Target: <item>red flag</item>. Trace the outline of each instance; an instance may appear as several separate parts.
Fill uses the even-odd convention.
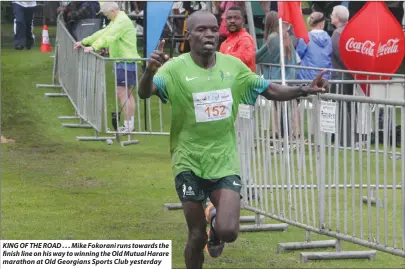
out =
[[[310,41],[307,28],[303,18],[301,7],[301,3],[298,1],[278,1],[278,17],[285,21],[290,23],[293,27],[295,36],[298,38],[302,38],[307,44]]]

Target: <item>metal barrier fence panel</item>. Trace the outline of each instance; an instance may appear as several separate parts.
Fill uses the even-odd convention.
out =
[[[313,98],[287,102],[272,102],[259,98],[250,118],[242,109],[237,122],[242,175],[245,186],[243,192],[245,208],[283,222],[311,231],[397,255],[405,256],[405,116],[405,101],[378,100],[365,97],[326,94]],[[357,257],[371,258],[375,253],[356,253]],[[285,135],[277,139],[275,133],[281,129]],[[388,89],[393,82],[383,82]],[[325,256],[334,257],[339,254],[329,253]],[[362,123],[363,128],[356,128],[357,123]],[[384,113],[380,114],[377,108],[381,108]],[[347,256],[340,254],[340,258]]]
[[[384,114],[382,135],[377,130],[373,139],[372,132],[372,125],[379,126],[379,113],[372,113],[371,105],[366,103],[364,109],[356,109],[356,102],[339,100],[325,105],[335,104],[336,110],[343,113],[336,113],[336,122],[340,123],[343,128],[343,140],[339,136],[340,132],[327,133],[320,131],[320,171],[321,185],[319,198],[325,202],[321,210],[320,219],[321,228],[331,231],[350,235],[365,241],[394,249],[405,249],[404,245],[399,248],[397,233],[403,233],[403,227],[397,213],[402,212],[401,197],[400,190],[395,189],[398,183],[400,187],[405,184],[401,179],[405,167],[401,166],[400,152],[396,145],[397,140],[395,124],[397,116],[401,119],[401,113],[393,106],[383,105]],[[364,119],[365,129],[350,132],[351,139],[349,140],[345,129],[350,126],[351,131],[355,129],[355,118]],[[344,184],[342,192],[338,187],[332,187],[332,184]],[[378,145],[379,136],[383,136],[383,146]],[[355,142],[348,150],[348,141]],[[388,119],[389,112],[392,116],[392,123]],[[376,205],[375,209],[371,206],[372,200]],[[353,184],[358,184],[359,188],[355,188]],[[322,114],[321,107],[318,111]],[[365,200],[368,205],[363,205]],[[343,146],[342,151],[339,146]],[[390,185],[394,187],[388,189]]]
[[[148,59],[131,59],[105,58],[106,83],[104,120],[105,124],[105,132],[112,134],[126,134],[141,135],[145,134],[162,135],[169,135],[170,129],[170,122],[171,110],[169,104],[163,104],[159,98],[155,96],[147,99],[140,99],[137,93],[140,79],[142,75],[142,64]],[[124,124],[126,114],[134,116],[134,130],[130,132],[120,132],[115,129]],[[115,67],[116,63],[127,61],[127,64],[123,64],[126,84],[121,87],[117,87],[116,80],[122,76]],[[135,68],[135,81],[134,86],[128,85],[129,77],[132,75],[130,69],[129,61],[136,61]],[[122,93],[126,96],[121,101],[119,97]],[[113,123],[113,117],[120,120]],[[130,101],[133,107],[130,109]],[[119,117],[112,116],[113,113]],[[131,109],[134,109],[133,114]]]
[[[73,46],[75,42],[62,22],[58,20],[57,33],[57,42],[58,74],[60,84],[68,96],[78,116],[92,128],[98,132],[102,132],[102,109],[105,86],[103,78],[104,70],[104,63],[103,58],[93,53],[84,53],[83,49],[74,50]]]
[[[64,93],[59,96],[67,96],[71,102],[81,123],[77,124],[63,124],[64,127],[81,127],[95,129],[96,137],[77,137],[78,140],[108,140],[118,138],[123,135],[128,136],[128,141],[120,143],[124,145],[133,144],[140,142],[131,140],[131,135],[142,134],[168,135],[170,130],[170,105],[163,105],[159,98],[153,97],[142,101],[138,96],[137,90],[142,72],[142,65],[148,59],[132,59],[106,58],[94,53],[86,53],[80,48],[74,51],[73,46],[75,41],[66,28],[61,17],[59,17],[57,27],[55,67],[54,69]],[[116,62],[135,62],[135,85],[126,85],[122,87],[116,86],[117,77],[123,80],[122,74],[117,74],[115,66]],[[127,114],[128,104],[135,102],[135,110],[132,114],[134,118],[135,129],[130,132],[117,129],[124,124],[125,116]],[[126,84],[132,70],[128,69],[129,65],[125,64],[124,71]],[[98,137],[101,132],[108,134],[116,134],[116,137]],[[113,122],[113,113],[118,116],[118,121]],[[120,99],[120,94],[124,94],[128,98]],[[36,85],[40,86],[59,86],[57,85]],[[75,118],[71,116],[62,118]]]

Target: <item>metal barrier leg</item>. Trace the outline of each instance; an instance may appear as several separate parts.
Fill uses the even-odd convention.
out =
[[[179,210],[183,208],[181,203],[176,203],[172,204],[164,204],[164,211],[166,212],[172,210]]]
[[[306,241],[304,242],[295,242],[279,243],[278,246],[277,252],[278,254],[282,253],[286,251],[308,249],[329,248],[335,248],[337,244],[337,240],[329,240],[315,241],[311,241],[310,235],[310,231],[306,231]]]
[[[92,128],[92,126],[88,124],[78,123],[80,124],[68,123],[64,123],[63,122],[62,127],[71,128]]]
[[[131,140],[130,136],[129,136],[127,141],[121,141],[121,146],[126,146],[139,144],[141,142],[138,140]]]
[[[241,217],[242,222],[250,222],[254,221],[255,223],[252,225],[244,225],[240,226],[240,231],[243,232],[251,232],[270,231],[287,231],[288,229],[288,224],[283,224],[285,223],[279,224],[265,224],[264,221],[264,216],[261,215],[255,212],[255,216],[247,216]]]
[[[57,118],[61,120],[70,119],[79,119],[79,117],[77,116],[60,116]]]
[[[67,97],[67,94],[63,93],[63,91],[62,87],[60,84],[56,84],[55,78],[56,76],[57,68],[57,64],[58,58],[57,60],[58,50],[58,45],[56,45],[55,48],[55,52],[53,68],[52,79],[52,84],[36,84],[36,87],[39,88],[61,88],[62,90],[62,92],[60,93],[45,93],[45,97]]]
[[[79,117],[80,123],[62,123],[62,127],[69,128],[94,128],[89,124],[87,123],[80,118]]]
[[[45,93],[45,96],[46,98],[51,97],[68,97],[68,95],[64,93]]]
[[[383,200],[379,200],[374,196],[374,192],[375,190],[373,189],[370,196],[362,196],[362,202],[366,204],[369,202],[370,202],[370,205],[376,206],[382,208],[384,207],[384,203]]]
[[[117,138],[113,136],[109,137],[105,137],[99,136],[99,134],[96,130],[95,132],[95,136],[78,136],[75,138],[79,141],[107,141],[107,144],[110,145],[112,144],[114,139],[116,139]]]
[[[314,260],[330,260],[351,259],[364,259],[375,260],[376,256],[376,251],[372,250],[373,251],[358,251],[336,252],[312,252],[314,253],[305,252],[301,253],[301,261],[305,263]]]

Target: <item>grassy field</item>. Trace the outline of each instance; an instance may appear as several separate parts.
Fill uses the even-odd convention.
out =
[[[182,211],[163,212],[163,203],[178,203],[172,176],[167,136],[135,136],[141,143],[135,146],[123,147],[116,143],[110,146],[103,142],[77,142],[75,136],[93,136],[92,130],[62,128],[58,116],[73,115],[74,111],[68,100],[60,98],[45,98],[43,93],[59,91],[55,89],[39,89],[34,86],[38,83],[51,83],[52,59],[50,54],[40,53],[38,46],[31,51],[14,51],[4,39],[1,55],[2,66],[1,83],[1,126],[3,135],[15,139],[15,143],[1,145],[2,151],[1,218],[2,228],[1,235],[3,239],[82,240],[104,239],[109,240],[164,239],[173,241],[173,265],[177,268],[184,268],[183,253],[187,230]],[[405,266],[404,259],[380,252],[375,261],[354,260],[313,262],[306,264],[300,263],[299,252],[276,254],[277,243],[303,241],[305,237],[305,231],[290,226],[288,232],[272,232],[242,233],[235,243],[228,245],[220,259],[206,258],[206,268],[400,268]],[[361,250],[366,249],[349,243],[343,243],[343,250]],[[311,240],[327,238],[314,235]],[[114,92],[109,85],[109,97]],[[36,28],[37,37],[41,31]],[[268,223],[278,223],[269,219]],[[168,111],[164,110],[166,120]],[[243,215],[252,215],[244,211]]]

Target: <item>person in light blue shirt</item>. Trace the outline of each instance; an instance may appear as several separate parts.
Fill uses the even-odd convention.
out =
[[[303,39],[299,39],[298,44],[296,50],[301,59],[300,65],[304,67],[327,68],[332,68],[332,44],[331,39],[327,32],[323,30],[325,25],[325,17],[323,13],[319,12],[314,12],[310,16],[308,20],[309,26],[311,27],[311,31],[309,33],[310,41],[307,45]],[[311,69],[299,69],[297,72],[297,78],[304,80],[311,80],[316,77],[316,74],[320,71]],[[325,78],[330,79],[330,73],[325,74]]]

